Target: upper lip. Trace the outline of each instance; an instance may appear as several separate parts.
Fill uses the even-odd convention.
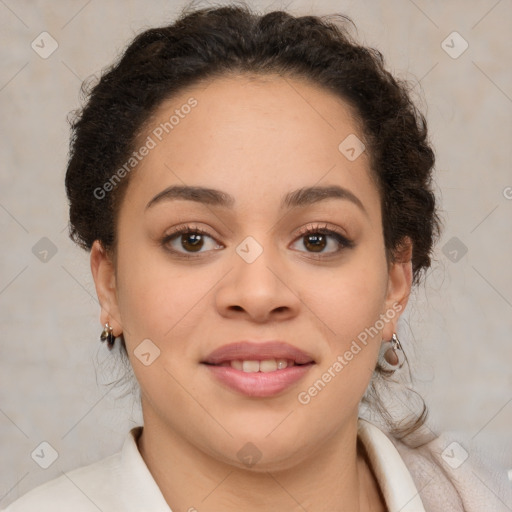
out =
[[[237,360],[258,360],[281,359],[293,360],[297,364],[301,364],[314,363],[313,358],[301,350],[283,341],[269,341],[261,342],[241,341],[225,345],[210,353],[203,363],[215,365],[228,361]]]

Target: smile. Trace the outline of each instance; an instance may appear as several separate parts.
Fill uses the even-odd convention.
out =
[[[266,372],[260,370],[256,371],[246,371],[234,368],[230,365],[204,365],[214,378],[224,386],[230,389],[249,397],[265,398],[277,395],[283,392],[295,384],[305,376],[315,363],[307,363],[309,364],[287,366],[286,368],[274,370]],[[254,368],[258,367],[265,361],[246,361]]]

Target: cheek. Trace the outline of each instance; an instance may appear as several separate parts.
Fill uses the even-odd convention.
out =
[[[156,408],[170,402],[184,408],[188,403],[179,382],[187,382],[187,377],[182,373],[185,366],[178,362],[190,357],[188,340],[183,336],[183,332],[191,329],[193,307],[198,301],[199,290],[195,289],[188,276],[177,270],[157,255],[154,249],[135,248],[131,251],[125,251],[118,261],[118,301],[127,349],[134,372],[146,400],[152,403]],[[150,353],[149,359],[144,362],[142,353]]]
[[[334,336],[334,343],[341,346],[355,337],[364,329],[373,325],[382,313],[385,302],[387,282],[387,277],[385,260],[376,257],[370,253],[366,259],[357,255],[350,264],[333,272],[318,281],[323,283],[322,289],[311,295],[308,300],[315,304],[313,311],[318,312],[319,317],[330,327],[331,337]]]
[[[192,273],[185,274],[182,270],[167,261],[162,249],[146,247],[132,243],[130,251],[125,250],[118,260],[118,301],[124,327],[132,337],[142,336],[147,338],[151,335],[160,340],[172,331],[174,325],[186,316],[196,295],[201,291],[194,286],[195,278]]]
[[[195,362],[198,358],[198,342],[204,341],[204,334],[212,326],[204,325],[204,308],[212,308],[209,292],[218,280],[218,276],[213,274],[211,269],[199,266],[186,268],[169,262],[164,254],[154,249],[137,248],[130,252],[126,251],[124,257],[118,261],[119,275],[118,302],[127,346],[137,378],[150,395],[153,391],[158,394],[165,388],[170,394],[180,390],[169,373],[181,382],[190,381],[190,376],[186,376],[186,370],[190,371],[190,365],[185,365],[182,361]],[[157,346],[158,358],[147,368],[142,366],[134,357],[137,353],[137,347],[147,338]],[[179,396],[174,396],[174,400],[179,400]]]
[[[334,403],[355,407],[367,387],[373,373],[381,342],[382,321],[381,316],[385,302],[387,279],[385,256],[378,258],[378,250],[374,253],[370,251],[365,258],[357,257],[343,269],[333,272],[329,279],[323,279],[324,287],[322,293],[314,294],[304,301],[310,303],[312,311],[317,312],[321,321],[316,324],[326,326],[323,331],[328,342],[321,365],[315,377],[321,380],[317,387],[321,393],[313,389],[311,397],[315,403],[311,409],[319,410]]]
[[[345,420],[348,412],[356,409],[371,380],[380,348],[381,336],[377,323],[382,312],[382,284],[377,278],[370,284],[368,272],[363,274],[351,273],[350,278],[343,281],[346,286],[342,289],[333,285],[331,291],[333,300],[326,301],[322,308],[322,321],[329,327],[327,341],[321,362],[313,375],[301,387],[298,401],[306,416],[322,419],[324,424],[321,428],[336,430],[341,422]]]

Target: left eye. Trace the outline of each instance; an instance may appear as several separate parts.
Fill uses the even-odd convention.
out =
[[[320,228],[309,229],[301,234],[296,243],[300,243],[302,240],[302,246],[308,250],[308,252],[319,253],[335,253],[340,251],[340,245],[341,248],[350,246],[350,242],[337,232],[328,229]],[[334,250],[327,251],[323,250],[327,247],[332,247]],[[329,241],[335,239],[330,244]]]

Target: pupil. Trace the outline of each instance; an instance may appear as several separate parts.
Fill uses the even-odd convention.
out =
[[[200,234],[191,234],[186,236],[184,240],[182,238],[182,244],[183,248],[187,249],[186,245],[190,243],[189,242],[191,239],[192,241],[190,244],[193,250],[201,249],[203,240],[202,239],[202,235]]]
[[[308,245],[311,241],[313,245],[311,245],[313,252],[319,252],[325,248],[325,235],[321,234],[311,234],[313,235],[308,235],[306,238],[307,242],[305,244],[306,248],[309,248]]]

